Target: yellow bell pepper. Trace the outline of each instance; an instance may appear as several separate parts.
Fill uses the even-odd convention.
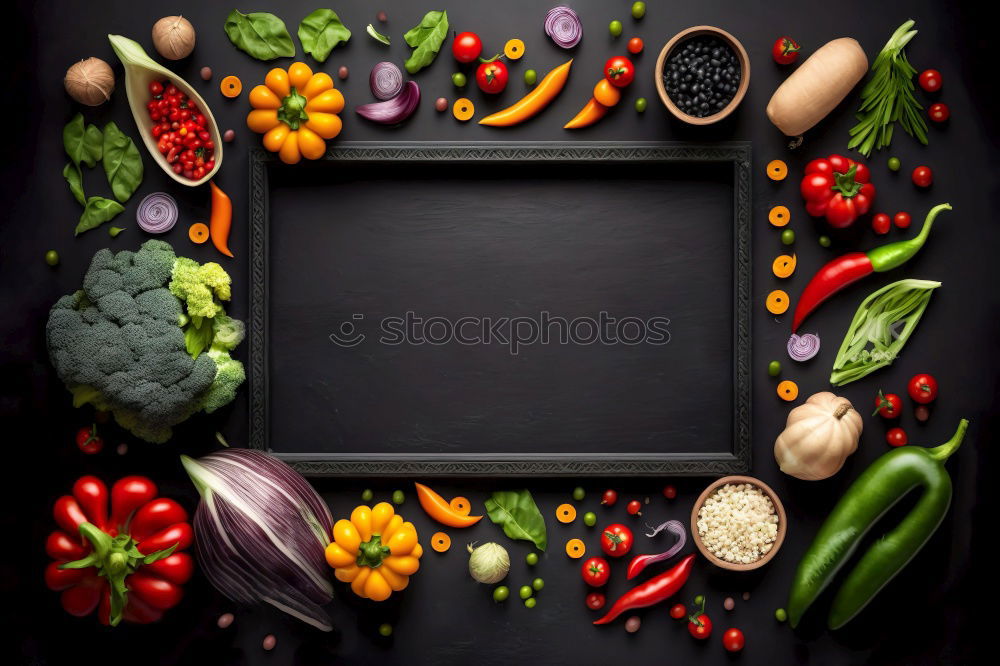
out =
[[[266,75],[264,84],[255,86],[248,95],[252,109],[247,117],[247,126],[253,131],[264,135],[263,144],[268,151],[277,152],[282,161],[289,164],[298,163],[302,157],[313,160],[318,159],[326,152],[326,141],[334,138],[341,132],[342,124],[338,115],[344,108],[344,96],[335,88],[332,78],[324,72],[313,73],[306,63],[296,62],[287,69],[274,68]]]
[[[333,527],[333,541],[327,546],[325,554],[328,564],[333,567],[338,580],[349,583],[356,595],[376,601],[383,601],[393,593],[406,589],[410,578],[419,568],[419,560],[423,553],[414,525],[395,514],[392,504],[383,502],[371,507],[362,505],[355,508],[349,519],[338,520]]]

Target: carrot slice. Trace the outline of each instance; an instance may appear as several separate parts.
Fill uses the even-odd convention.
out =
[[[197,244],[203,244],[209,240],[209,228],[205,223],[193,223],[189,228],[188,234],[191,241]]]
[[[788,401],[792,401],[797,398],[799,389],[796,383],[790,380],[784,380],[777,385],[777,395],[783,400]]]
[[[776,258],[772,265],[772,270],[775,276],[779,278],[789,278],[794,272],[797,264],[796,255],[781,255]]]
[[[467,98],[459,98],[454,103],[452,108],[453,116],[460,121],[467,121],[471,119],[475,112],[474,104]]]
[[[557,507],[556,512],[556,517],[559,522],[564,523],[570,523],[574,521],[577,513],[574,505],[568,504],[563,504]]]
[[[767,175],[771,180],[778,181],[784,180],[787,176],[788,170],[786,163],[781,160],[776,159],[769,162],[766,167]]]
[[[769,293],[766,300],[766,306],[769,312],[776,315],[782,314],[788,310],[789,306],[789,299],[788,294],[784,291],[779,289]]]
[[[568,556],[573,559],[579,559],[585,554],[586,550],[584,542],[577,538],[567,541],[565,549]]]
[[[431,538],[431,547],[436,552],[442,553],[448,551],[451,545],[451,540],[448,534],[441,532],[435,532]]]
[[[454,511],[460,515],[467,516],[471,513],[471,504],[468,499],[460,496],[452,499],[449,504]]]
[[[790,211],[786,206],[778,205],[771,208],[768,217],[770,224],[776,227],[782,227],[787,225],[790,221]]]
[[[232,75],[228,75],[221,80],[220,85],[220,90],[223,96],[230,98],[234,98],[239,96],[242,90],[242,82],[239,77]]]
[[[507,41],[504,47],[504,53],[508,60],[518,60],[523,56],[525,47],[523,41],[515,38]]]

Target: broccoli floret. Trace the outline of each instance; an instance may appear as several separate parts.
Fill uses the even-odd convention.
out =
[[[228,404],[233,400],[238,389],[246,379],[245,369],[241,362],[232,358],[227,350],[214,345],[204,356],[211,358],[216,365],[217,371],[215,379],[211,386],[202,398],[205,413],[211,413]]]
[[[174,266],[169,286],[171,293],[186,303],[187,313],[192,318],[212,318],[221,313],[224,307],[217,301],[228,301],[231,297],[231,278],[219,264],[212,262],[202,265],[193,260],[179,257]]]
[[[212,325],[214,336],[212,346],[228,351],[232,350],[242,342],[245,336],[245,324],[240,320],[234,319],[223,313],[215,317],[212,321]]]

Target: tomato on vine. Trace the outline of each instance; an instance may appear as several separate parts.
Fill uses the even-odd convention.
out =
[[[635,69],[633,63],[629,59],[622,56],[615,56],[606,61],[604,68],[604,74],[606,79],[613,85],[619,88],[623,88],[628,86],[633,82],[635,74]]]
[[[81,451],[86,454],[95,454],[100,452],[103,448],[103,439],[97,434],[96,423],[89,426],[83,426],[77,431],[75,439],[76,444]]]
[[[801,48],[791,37],[782,36],[777,39],[772,47],[772,57],[776,63],[784,65],[792,63],[797,60]]]

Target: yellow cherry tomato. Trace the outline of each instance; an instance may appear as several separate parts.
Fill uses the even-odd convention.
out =
[[[345,101],[341,92],[335,88],[331,88],[322,92],[308,101],[305,107],[306,113],[315,112],[319,112],[337,114],[343,110]]]
[[[290,85],[301,93],[314,74],[311,69],[307,64],[301,62],[296,62],[288,67],[288,77]]]
[[[291,87],[288,74],[283,68],[274,68],[269,71],[265,77],[264,84],[276,94],[279,98],[283,99],[289,95]]]
[[[262,140],[265,149],[271,152],[278,152],[281,148],[288,137],[291,133],[291,129],[282,122],[265,134]]]
[[[271,109],[276,111],[281,105],[281,101],[274,92],[264,85],[256,85],[250,92],[248,98],[251,105],[254,109]]]
[[[342,122],[338,115],[329,113],[315,112],[311,112],[305,126],[306,127],[324,139],[332,139],[339,135],[342,128]]]
[[[504,55],[510,60],[519,60],[524,54],[524,49],[525,49],[523,41],[519,39],[509,39],[504,46]]]
[[[596,101],[603,106],[608,107],[614,106],[621,100],[621,93],[620,89],[613,85],[606,79],[603,78],[594,86],[593,96]]]
[[[280,160],[287,164],[297,164],[301,159],[301,153],[298,146],[298,131],[291,131],[278,152]]]
[[[324,139],[306,126],[301,126],[298,131],[298,140],[299,148],[303,157],[307,159],[314,160],[321,158],[325,152],[326,146]]]
[[[247,117],[247,124],[248,128],[257,133],[265,133],[276,127],[280,122],[277,115],[277,111],[272,109],[255,109],[250,112]]]
[[[327,74],[323,72],[317,72],[312,76],[304,87],[300,91],[302,95],[311,100],[323,92],[332,89],[334,85],[333,79]]]

